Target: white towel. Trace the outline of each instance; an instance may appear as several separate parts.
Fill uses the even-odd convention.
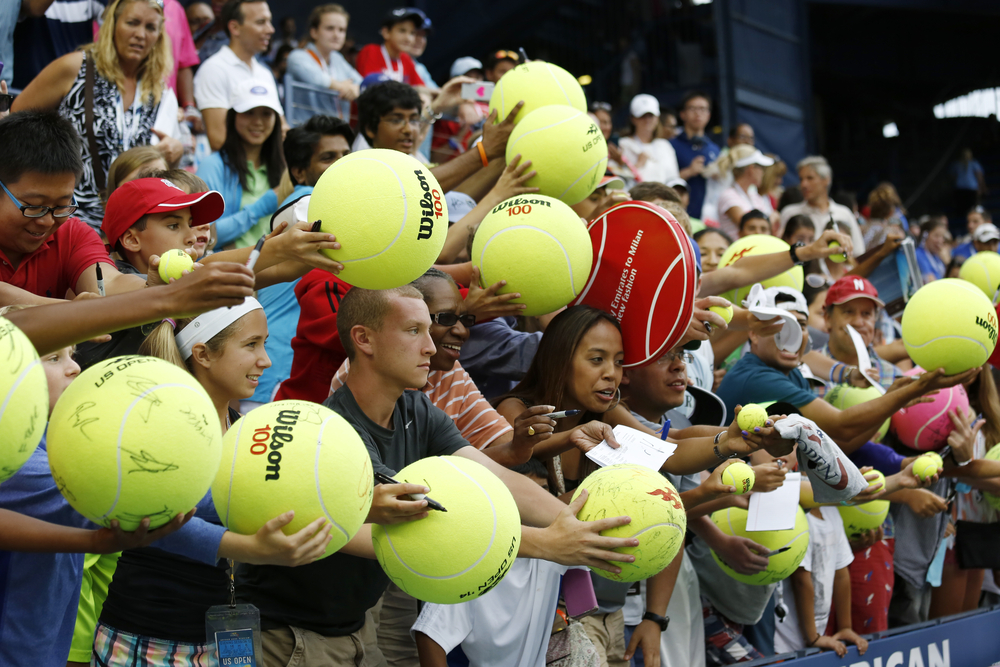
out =
[[[806,472],[812,485],[814,499],[821,504],[849,500],[867,488],[868,483],[855,465],[832,440],[828,435],[813,422],[800,415],[793,415],[776,422],[775,427],[784,439],[795,439],[798,445],[797,456],[800,472]]]

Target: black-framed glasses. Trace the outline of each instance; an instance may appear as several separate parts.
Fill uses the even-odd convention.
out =
[[[71,205],[59,206],[53,207],[37,205],[24,205],[16,198],[1,181],[0,186],[7,195],[15,204],[26,218],[41,218],[51,212],[54,218],[65,218],[71,216],[78,208],[74,194]]]
[[[460,322],[467,328],[472,327],[476,322],[476,316],[472,314],[467,314],[460,316],[453,312],[439,312],[441,313],[431,314],[432,321],[442,326],[451,327]]]

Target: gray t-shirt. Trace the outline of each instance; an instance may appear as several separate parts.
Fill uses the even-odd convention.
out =
[[[294,568],[271,566],[239,565],[236,577],[236,591],[240,602],[250,602],[259,608],[263,630],[292,626],[309,630],[325,636],[345,636],[357,631],[364,624],[365,612],[376,604],[384,591],[388,581],[378,562],[341,553],[337,553],[311,564]],[[469,445],[459,432],[450,417],[438,408],[420,391],[406,391],[397,401],[393,416],[393,429],[387,429],[375,423],[361,410],[349,388],[345,384],[323,403],[345,418],[356,430],[367,447],[375,469],[391,476],[409,464],[430,456],[449,455]]]
[[[943,537],[950,513],[940,513],[931,518],[922,518],[913,513],[905,503],[890,503],[890,512],[894,525],[895,548],[893,561],[895,573],[918,588],[922,588],[926,580],[927,572]],[[948,478],[940,480],[927,489],[943,498],[947,497],[951,483]]]
[[[733,622],[748,625],[756,624],[760,620],[777,584],[763,585],[752,585],[741,582],[731,577],[722,570],[711,555],[711,551],[707,544],[699,538],[694,538],[686,549],[698,574],[701,594],[708,599],[718,612]]]

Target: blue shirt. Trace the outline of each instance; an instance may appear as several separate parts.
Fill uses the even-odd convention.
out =
[[[972,241],[968,241],[955,247],[952,252],[952,257],[957,259],[958,258],[967,259],[976,254],[976,251]]]
[[[460,361],[484,396],[489,400],[506,393],[524,377],[537,351],[542,336],[541,332],[527,333],[518,331],[513,328],[516,319],[512,317],[500,317],[473,326],[470,330],[470,337],[462,346]]]
[[[697,156],[705,156],[705,166],[715,161],[720,153],[720,148],[706,136],[699,137],[692,139],[683,130],[679,135],[670,140],[676,154],[679,169],[683,170],[689,166]],[[698,175],[687,178],[689,197],[689,203],[687,210],[689,216],[700,219],[706,193],[707,182],[703,175]]]
[[[925,246],[922,243],[915,251],[918,267],[922,276],[930,275],[937,279],[942,279],[945,273],[946,267],[943,261],[937,256],[926,250]]]
[[[37,667],[64,667],[74,634],[81,585],[84,554],[30,553],[0,551],[0,665],[7,667],[18,665]],[[60,493],[52,477],[47,458],[46,439],[42,442],[25,464],[16,474],[0,486],[0,507],[59,525],[87,529],[100,528],[76,512]],[[182,529],[155,544],[159,547],[213,565],[224,529],[221,525],[211,525],[196,516]],[[197,506],[197,515],[219,522],[209,493]]]
[[[730,415],[735,414],[735,406],[752,403],[787,402],[799,408],[817,399],[812,389],[799,370],[795,369],[786,374],[765,364],[756,354],[748,352],[726,373],[716,393],[725,404]]]
[[[977,191],[979,186],[977,177],[977,173],[982,173],[982,166],[975,160],[971,160],[964,164],[960,161],[956,161],[951,168],[951,172],[954,179],[956,189],[961,189]]]
[[[267,319],[268,335],[266,350],[272,364],[261,376],[258,386],[250,401],[262,403],[272,402],[275,390],[279,384],[289,377],[293,359],[291,340],[295,335],[300,313],[300,306],[294,291],[299,281],[298,279],[293,282],[276,284],[258,291],[257,299],[262,305]],[[280,208],[312,192],[313,186],[297,185],[291,195],[281,204]]]
[[[286,83],[292,81],[306,84],[320,88],[328,89],[332,81],[343,81],[348,80],[357,84],[361,83],[362,77],[347,61],[339,51],[331,51],[326,69],[317,60],[319,56],[314,44],[310,42],[305,49],[295,49],[288,56],[286,67]],[[339,117],[345,120],[350,120],[350,112],[351,102],[339,99],[336,103],[340,111]]]

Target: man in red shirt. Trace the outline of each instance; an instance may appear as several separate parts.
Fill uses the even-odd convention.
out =
[[[76,209],[73,190],[82,173],[81,142],[72,124],[54,112],[23,111],[0,120],[0,145],[13,147],[0,162],[0,183],[4,192],[0,194],[0,306],[21,303],[41,304],[53,299],[65,299],[69,289],[76,294],[99,291],[96,266],[102,264],[104,291],[109,295],[140,289],[146,284],[142,278],[119,273],[96,232],[72,215]]]
[[[406,8],[398,8],[389,12],[383,21],[381,31],[383,45],[369,44],[362,48],[356,59],[356,70],[364,77],[374,73],[384,73],[393,80],[415,86],[424,86],[425,83],[418,73],[408,52],[412,46],[417,30],[423,28],[426,18],[415,10]]]

